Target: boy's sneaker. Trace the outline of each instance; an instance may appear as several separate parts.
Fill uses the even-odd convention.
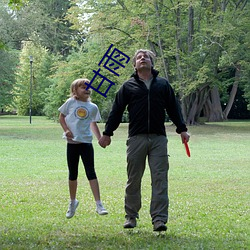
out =
[[[102,204],[97,204],[96,207],[96,212],[100,215],[104,215],[108,214],[107,210],[104,208]]]
[[[69,219],[73,217],[75,213],[77,207],[79,203],[79,201],[75,199],[74,201],[70,201],[70,202],[67,213],[66,212],[66,217]]]

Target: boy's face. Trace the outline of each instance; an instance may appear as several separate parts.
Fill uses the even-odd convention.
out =
[[[90,96],[91,91],[89,90],[91,89],[86,90],[87,86],[88,85],[82,84],[81,85],[77,87],[75,93],[76,91],[76,98],[80,100],[86,101]]]

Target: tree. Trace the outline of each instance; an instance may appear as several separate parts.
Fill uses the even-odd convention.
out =
[[[0,112],[7,111],[11,110],[12,102],[12,91],[15,81],[15,71],[18,61],[18,56],[19,52],[11,48],[11,42],[10,44],[11,37],[10,33],[7,32],[6,27],[10,28],[11,24],[11,16],[8,10],[7,2],[3,1],[0,1],[0,35],[1,33],[0,40],[0,59],[1,57],[0,64]]]
[[[239,58],[235,61],[232,60],[233,57],[230,50],[230,46],[226,47],[226,41],[230,40],[230,44],[237,44],[239,47],[243,45],[237,37],[236,34],[242,26],[239,24],[239,20],[244,20],[244,16],[248,16],[247,12],[244,12],[246,5],[246,1],[238,1],[237,7],[227,1],[191,1],[176,1],[175,4],[172,0],[176,21],[176,65],[177,71],[176,78],[172,80],[182,100],[182,106],[188,124],[195,124],[201,115],[205,116],[208,121],[219,121],[226,119],[233,102],[237,88],[237,82],[240,82],[238,71],[234,70],[238,75],[233,77],[237,80],[234,80],[232,91],[225,111],[223,113],[220,98],[225,95],[221,91],[225,83],[220,81],[219,73],[225,65],[221,65],[221,59],[224,54],[229,54],[230,61],[227,61],[227,66],[236,65]],[[238,14],[242,14],[236,23],[232,22],[233,17]],[[187,28],[185,32],[185,24]]]
[[[93,71],[94,69],[96,71],[101,68],[98,64],[109,47],[108,46],[102,50],[103,55],[99,54],[102,47],[101,40],[95,37],[97,39],[91,39],[89,42],[85,43],[84,47],[80,48],[76,51],[72,51],[71,55],[67,57],[67,61],[59,61],[56,63],[54,65],[55,72],[50,76],[50,80],[53,84],[49,86],[46,90],[44,97],[46,101],[45,108],[45,114],[51,118],[56,120],[58,116],[58,109],[69,96],[70,85],[75,79],[80,78],[88,78],[90,81],[95,75]],[[91,97],[92,101],[97,104],[100,109],[102,117],[103,118],[107,117],[107,112],[112,104],[109,100],[113,100],[118,84],[110,88],[107,98],[105,98],[98,93],[93,90]],[[110,80],[117,84],[117,76],[115,76],[107,70],[102,69],[102,74]],[[95,78],[94,82],[97,87],[100,83],[102,79]]]
[[[32,0],[18,11],[4,11],[5,22],[10,24],[7,31],[0,25],[0,31],[3,31],[5,39],[1,41],[6,41],[17,49],[21,41],[28,40],[34,42],[39,39],[38,44],[54,54],[59,54],[63,57],[57,57],[58,62],[53,69],[53,74],[46,75],[50,85],[42,94],[47,101],[44,109],[46,113],[55,114],[62,99],[68,95],[69,84],[77,77],[86,77],[90,79],[94,75],[93,71],[98,69],[98,64],[108,47],[112,44],[129,56],[133,56],[135,50],[139,48],[150,48],[157,56],[156,67],[169,81],[173,86],[180,99],[184,115],[188,124],[196,124],[202,115],[209,121],[217,121],[227,119],[234,102],[239,87],[244,92],[244,96],[249,102],[249,55],[248,51],[249,43],[249,14],[250,8],[247,0],[201,0],[185,0],[181,1],[175,0],[134,1],[130,0],[91,0],[87,1],[79,0],[70,1],[48,0]],[[109,109],[116,91],[134,70],[129,64],[121,73],[119,78],[106,71],[105,76],[116,83],[110,90],[109,94],[105,101],[102,96],[94,92],[92,98],[100,107],[104,114]],[[13,33],[18,42],[12,39]]]
[[[0,59],[1,57],[0,66],[0,112],[7,111],[11,111],[12,109],[12,91],[15,80],[15,71],[18,60],[18,55],[17,51],[9,51],[7,52],[3,50],[0,50]]]
[[[17,111],[19,115],[29,115],[30,96],[32,92],[32,115],[44,115],[43,110],[45,103],[44,99],[42,94],[45,90],[51,83],[48,77],[50,74],[50,69],[52,65],[53,61],[53,57],[49,54],[47,50],[40,45],[29,42],[24,42],[22,50],[20,56],[20,64],[17,73],[16,86],[15,84],[14,93],[15,97],[14,100],[16,105]],[[33,58],[32,69],[32,76],[31,73],[30,56],[34,57]]]
[[[12,48],[21,51],[23,44],[38,44],[39,48],[43,47],[46,51],[46,53],[42,50],[33,53],[40,61],[38,65],[38,60],[34,61],[34,68],[36,72],[36,76],[33,80],[35,85],[38,82],[37,88],[43,87],[50,82],[46,80],[49,72],[49,65],[46,65],[53,56],[54,55],[49,56],[48,52],[55,54],[53,55],[60,54],[65,57],[69,54],[69,50],[77,44],[81,42],[77,36],[78,32],[74,30],[70,29],[71,24],[66,20],[64,18],[67,11],[70,5],[70,1],[48,0],[39,1],[35,0],[25,1],[9,1],[9,6],[7,5],[8,1],[4,0],[0,0],[0,31],[1,35],[0,48],[0,52],[5,55],[4,65],[5,69],[8,65],[9,72],[8,76],[12,76],[11,84],[8,79],[0,79],[1,103],[2,109],[6,109],[7,102],[9,106],[11,102],[10,98],[14,98],[17,102],[20,114],[27,114],[27,108],[28,98],[27,93],[22,96],[23,86],[24,88],[23,81],[27,84],[29,83],[29,72],[28,67],[25,63],[28,57],[22,59],[21,65],[25,65],[27,69],[18,69],[18,81],[16,87],[14,75],[9,69],[13,69],[11,58]],[[43,114],[42,110],[45,103],[38,95],[36,99],[36,90],[33,97],[35,102],[33,111],[37,114]],[[13,86],[15,86],[15,92],[12,91]],[[23,70],[24,75],[19,73]],[[47,59],[44,59],[44,55],[46,55]],[[5,98],[8,94],[8,100]],[[19,95],[14,97],[13,94]],[[42,52],[42,56],[38,54]],[[6,62],[8,58],[10,61]],[[2,75],[0,71],[0,77]]]
[[[75,46],[75,42],[81,43],[81,37],[78,37],[78,31],[70,29],[71,25],[65,18],[67,11],[71,5],[70,1],[50,0],[31,0],[27,1],[12,1],[11,5],[12,9],[5,4],[3,9],[7,10],[3,19],[4,23],[0,24],[0,31],[3,27],[6,38],[2,42],[8,41],[15,49],[21,49],[22,41],[30,41],[31,36],[35,34],[38,39],[40,44],[54,54],[58,53],[62,55],[67,56],[71,48]],[[14,8],[16,3],[19,8]],[[1,0],[4,4],[7,0]]]
[[[46,88],[44,92],[43,97],[45,101],[44,111],[47,116],[52,119],[57,120],[58,116],[58,109],[66,100],[69,96],[70,92],[70,84],[76,79],[82,77],[83,73],[83,68],[78,63],[83,60],[78,53],[73,53],[68,57],[67,61],[62,61],[60,60],[54,63],[53,68],[54,73],[50,76],[50,80],[51,84]]]
[[[108,43],[117,43],[129,53],[140,47],[147,47],[154,51],[158,58],[156,67],[160,69],[161,73],[170,81],[176,90],[181,101],[184,114],[188,124],[194,124],[199,122],[199,116],[205,116],[208,121],[220,121],[226,119],[230,111],[239,84],[243,84],[244,78],[243,73],[246,74],[247,70],[242,70],[242,64],[248,64],[241,61],[242,57],[241,50],[246,51],[248,42],[242,37],[237,35],[240,33],[249,34],[249,6],[246,0],[231,1],[221,0],[205,1],[191,1],[187,0],[179,1],[154,0],[138,1],[125,0],[121,1],[91,0],[93,1],[76,1],[77,5],[70,9],[68,17],[77,29],[85,33],[88,41],[99,36],[106,47]],[[228,74],[226,79],[220,76],[234,65],[235,75]],[[88,13],[87,17],[82,14],[82,19],[74,19],[75,16],[81,16],[81,13]],[[229,96],[226,91],[231,84],[233,88]],[[226,104],[224,112],[221,103],[222,99]],[[244,60],[248,61],[247,55]]]

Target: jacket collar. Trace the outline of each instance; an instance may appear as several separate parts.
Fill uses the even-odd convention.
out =
[[[153,78],[156,78],[158,76],[159,72],[160,71],[158,71],[153,68],[152,67],[152,72]],[[135,72],[130,76],[133,77],[138,81],[139,79],[139,75],[138,77],[137,71],[133,71]]]

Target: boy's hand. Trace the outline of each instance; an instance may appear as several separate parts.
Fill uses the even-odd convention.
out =
[[[65,132],[65,136],[69,139],[73,139],[74,137],[71,131],[70,130],[66,130]]]

